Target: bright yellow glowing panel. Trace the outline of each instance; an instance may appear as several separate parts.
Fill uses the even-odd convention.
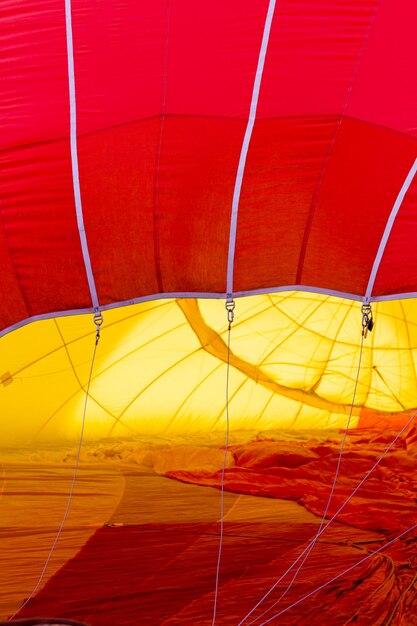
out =
[[[105,312],[90,391],[85,432],[85,439],[145,436],[171,438],[222,432],[225,427],[225,390],[227,351],[227,324],[224,302],[216,300],[161,300]],[[230,418],[233,432],[293,429],[317,429],[345,426],[353,397],[361,338],[361,304],[327,296],[302,293],[287,293],[237,299],[231,339]],[[75,441],[79,434],[86,388],[94,345],[95,328],[90,314],[32,323],[0,339],[0,439],[3,447]],[[414,300],[374,304],[375,329],[365,341],[351,426],[357,426],[362,406],[387,414],[401,412],[417,406],[417,304]]]

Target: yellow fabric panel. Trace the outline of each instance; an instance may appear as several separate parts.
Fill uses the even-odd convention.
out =
[[[105,312],[90,391],[85,432],[86,439],[133,437],[137,435],[172,438],[195,433],[222,432],[225,426],[225,391],[227,348],[227,323],[224,302],[219,300],[161,300]],[[361,336],[361,308],[359,303],[326,296],[298,292],[237,299],[231,341],[230,410],[231,427],[237,431],[292,429],[314,429],[345,426],[354,390]],[[38,445],[43,442],[74,442],[79,434],[86,388],[94,345],[95,328],[90,314],[32,323],[0,339],[0,440],[2,446]],[[417,327],[417,303],[413,300],[373,304],[376,327],[365,341],[352,425],[357,424],[362,406],[388,414],[416,407]]]

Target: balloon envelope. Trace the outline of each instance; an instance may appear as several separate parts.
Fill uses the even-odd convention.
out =
[[[220,571],[218,624],[234,624],[243,619],[319,530],[321,517],[338,514],[338,520],[318,542],[290,591],[278,584],[286,608],[310,591],[313,599],[291,608],[282,623],[322,624],[324,613],[334,622],[410,624],[414,614],[414,533],[378,554],[387,537],[406,532],[415,522],[415,434],[412,417],[416,402],[417,188],[417,83],[415,79],[417,4],[411,0],[291,1],[214,0],[207,4],[161,0],[147,2],[10,0],[0,8],[3,37],[0,236],[0,426],[1,464],[0,569],[0,617],[54,615],[93,624],[212,624],[220,516],[224,517],[224,549]],[[372,303],[376,327],[362,342],[361,302]],[[237,300],[229,347],[224,300]],[[96,357],[93,313],[104,315]],[[324,578],[340,582],[316,593]],[[229,427],[228,451],[224,451],[226,423]],[[360,494],[351,495],[365,475]]]

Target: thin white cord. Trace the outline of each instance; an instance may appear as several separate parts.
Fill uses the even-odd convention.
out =
[[[75,464],[69,493],[66,506],[62,520],[40,575],[33,590],[29,596],[13,615],[7,620],[9,621],[13,620],[35,595],[41,584],[54,551],[64,527],[68,516],[71,504],[78,471],[84,432],[87,405],[93,370],[96,354],[99,337],[100,337],[99,330],[97,329],[94,348],[91,363],[87,386],[85,396],[81,428]]]
[[[287,576],[301,558],[304,557],[297,569],[290,582],[279,598],[268,608],[256,618],[250,622],[248,626],[255,623],[260,619],[282,600],[289,591],[323,531],[324,523],[332,500],[339,475],[342,458],[347,436],[350,426],[358,385],[363,351],[364,335],[362,333],[357,371],[351,405],[347,424],[343,436],[339,453],[337,465],[331,489],[321,521],[317,532],[308,545],[302,553],[270,588],[262,597],[258,602],[245,616],[239,623],[238,626],[242,625],[266,599],[283,579]]]
[[[231,333],[231,323],[229,320],[228,330],[227,353],[226,384],[226,428],[225,445],[223,459],[221,478],[221,496],[220,519],[219,546],[216,571],[215,592],[212,622],[212,626],[215,626],[218,600],[219,578],[221,560],[223,544],[224,518],[224,481],[227,459],[229,443],[229,389],[230,367],[230,355]]]

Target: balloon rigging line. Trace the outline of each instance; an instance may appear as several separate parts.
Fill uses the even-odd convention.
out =
[[[301,562],[294,574],[290,582],[281,595],[273,604],[256,618],[249,623],[249,626],[257,621],[279,603],[291,589],[298,575],[314,547],[318,539],[324,530],[329,524],[324,526],[329,508],[332,501],[340,470],[342,458],[346,442],[352,416],[358,385],[363,352],[364,334],[362,331],[361,339],[359,357],[355,382],[349,414],[347,422],[342,439],[335,473],[325,509],[321,519],[318,531],[300,555],[262,597],[257,603],[244,617],[239,623],[238,626],[242,625],[266,599],[283,579],[285,579],[302,557]]]
[[[75,485],[78,473],[85,426],[87,405],[89,396],[89,392],[92,379],[92,375],[96,356],[97,348],[100,337],[100,328],[102,321],[101,315],[97,315],[94,319],[96,326],[96,331],[94,348],[90,368],[87,385],[85,391],[85,395],[81,426],[76,458],[70,487],[65,510],[59,527],[39,577],[31,593],[17,610],[7,621],[13,620],[35,595],[40,587],[56,546],[62,533],[64,527],[67,520],[74,492]]]
[[[216,570],[215,585],[214,605],[213,609],[212,626],[215,626],[218,600],[219,580],[220,568],[223,545],[224,523],[224,483],[229,444],[230,425],[229,418],[229,391],[230,369],[231,337],[231,327],[234,317],[233,313],[234,303],[232,309],[227,309],[228,313],[227,348],[226,379],[226,400],[225,404],[226,420],[226,430],[224,451],[221,475],[221,492],[220,515],[219,544]]]
[[[358,566],[364,563],[372,557],[381,552],[403,537],[417,528],[417,522],[410,527],[366,556],[356,563],[346,569],[318,587],[283,609],[278,613],[274,615],[260,625],[260,626],[264,626],[285,613],[294,607],[300,604],[312,596],[333,583],[334,582],[351,571]]]

